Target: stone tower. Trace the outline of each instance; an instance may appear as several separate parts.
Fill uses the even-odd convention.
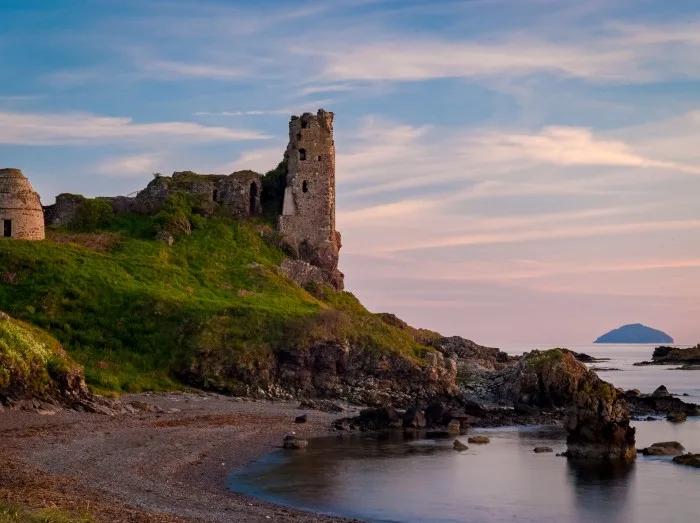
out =
[[[320,109],[316,115],[305,113],[301,117],[292,116],[289,126],[289,143],[285,155],[288,171],[282,213],[279,219],[279,229],[286,239],[298,252],[301,259],[323,270],[325,280],[339,290],[343,290],[343,276],[338,269],[339,250],[341,246],[340,234],[335,229],[335,148],[333,136],[333,122],[334,114]]]
[[[0,237],[29,240],[41,240],[45,239],[44,215],[39,196],[33,189],[29,181],[19,169],[0,169]]]

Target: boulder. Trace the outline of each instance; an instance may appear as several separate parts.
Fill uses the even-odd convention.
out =
[[[403,428],[426,428],[426,419],[424,414],[422,410],[417,407],[413,407],[408,409],[404,415],[403,420]]]
[[[392,406],[383,406],[385,407],[363,409],[359,414],[358,423],[361,426],[371,430],[376,430],[390,427],[393,421],[400,419],[398,415]]]
[[[664,385],[660,385],[652,394],[652,397],[657,398],[667,398],[672,396]]]
[[[685,449],[680,443],[673,441],[675,442],[661,442],[655,443],[648,447],[642,450],[642,454],[646,456],[675,456],[682,455]]]
[[[468,438],[468,443],[473,444],[489,444],[491,439],[485,436],[473,436]]]
[[[458,440],[454,440],[453,447],[455,450],[460,452],[468,450],[468,447]]]
[[[537,447],[536,447],[532,450],[536,453],[549,453],[553,452],[553,449],[550,447],[543,446],[539,446]]]
[[[700,468],[700,454],[689,454],[680,455],[673,458],[673,462],[679,464]]]
[[[308,419],[306,414],[305,414],[295,418],[295,423],[300,424],[306,423],[308,420]]]
[[[174,244],[175,240],[174,236],[169,232],[167,231],[161,230],[156,233],[156,237],[155,238],[156,240],[164,243],[169,246],[171,246]]]
[[[684,412],[669,412],[667,415],[667,420],[675,423],[679,423],[684,422],[686,421],[688,417],[686,413]]]
[[[305,449],[308,445],[308,441],[297,437],[294,435],[290,434],[284,437],[283,444],[283,448],[288,449]]]

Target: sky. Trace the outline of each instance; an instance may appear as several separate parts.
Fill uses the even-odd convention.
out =
[[[337,225],[343,236],[341,267],[349,289],[373,312],[390,311],[414,325],[488,344],[581,345],[620,325],[639,322],[668,332],[680,343],[700,342],[700,5],[694,0],[261,0],[0,0],[0,166],[22,168],[47,205],[62,191],[88,195],[127,195],[144,187],[156,172],[230,173],[247,167],[265,173],[280,161],[287,141],[289,116],[322,108],[334,112],[337,155]]]

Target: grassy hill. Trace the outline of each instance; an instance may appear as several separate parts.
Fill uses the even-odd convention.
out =
[[[132,392],[183,388],[181,378],[194,363],[205,376],[197,385],[235,391],[245,385],[234,378],[236,367],[253,368],[282,349],[342,339],[373,352],[398,353],[415,362],[430,349],[417,342],[411,331],[389,324],[365,309],[351,293],[337,293],[326,288],[302,289],[279,273],[278,267],[284,256],[275,231],[263,221],[234,221],[228,218],[191,216],[192,234],[180,234],[173,246],[154,240],[154,232],[163,226],[163,216],[101,216],[99,205],[83,214],[78,230],[49,231],[47,241],[33,242],[0,239],[0,310],[54,335],[76,361],[84,366],[87,383],[98,392]]]
[[[3,314],[0,317],[0,400],[7,397],[24,397],[41,396],[51,388],[55,379],[73,369],[79,371],[74,363],[69,359],[58,341],[37,328]]]

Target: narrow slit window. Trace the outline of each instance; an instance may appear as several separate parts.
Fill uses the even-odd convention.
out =
[[[214,202],[218,202],[219,194],[218,190],[215,189],[213,192],[213,200]]]
[[[303,193],[307,193],[308,191],[308,183],[305,179],[302,184],[302,189]]]
[[[251,216],[257,214],[258,204],[258,187],[256,183],[252,182],[250,186],[249,201],[249,213]]]
[[[4,220],[3,225],[3,236],[9,238],[13,237],[12,236],[12,220]]]
[[[317,157],[318,161],[322,161],[322,156],[320,155]]]
[[[299,157],[300,161],[305,161],[306,159],[306,153],[305,149],[300,149],[299,152]]]

